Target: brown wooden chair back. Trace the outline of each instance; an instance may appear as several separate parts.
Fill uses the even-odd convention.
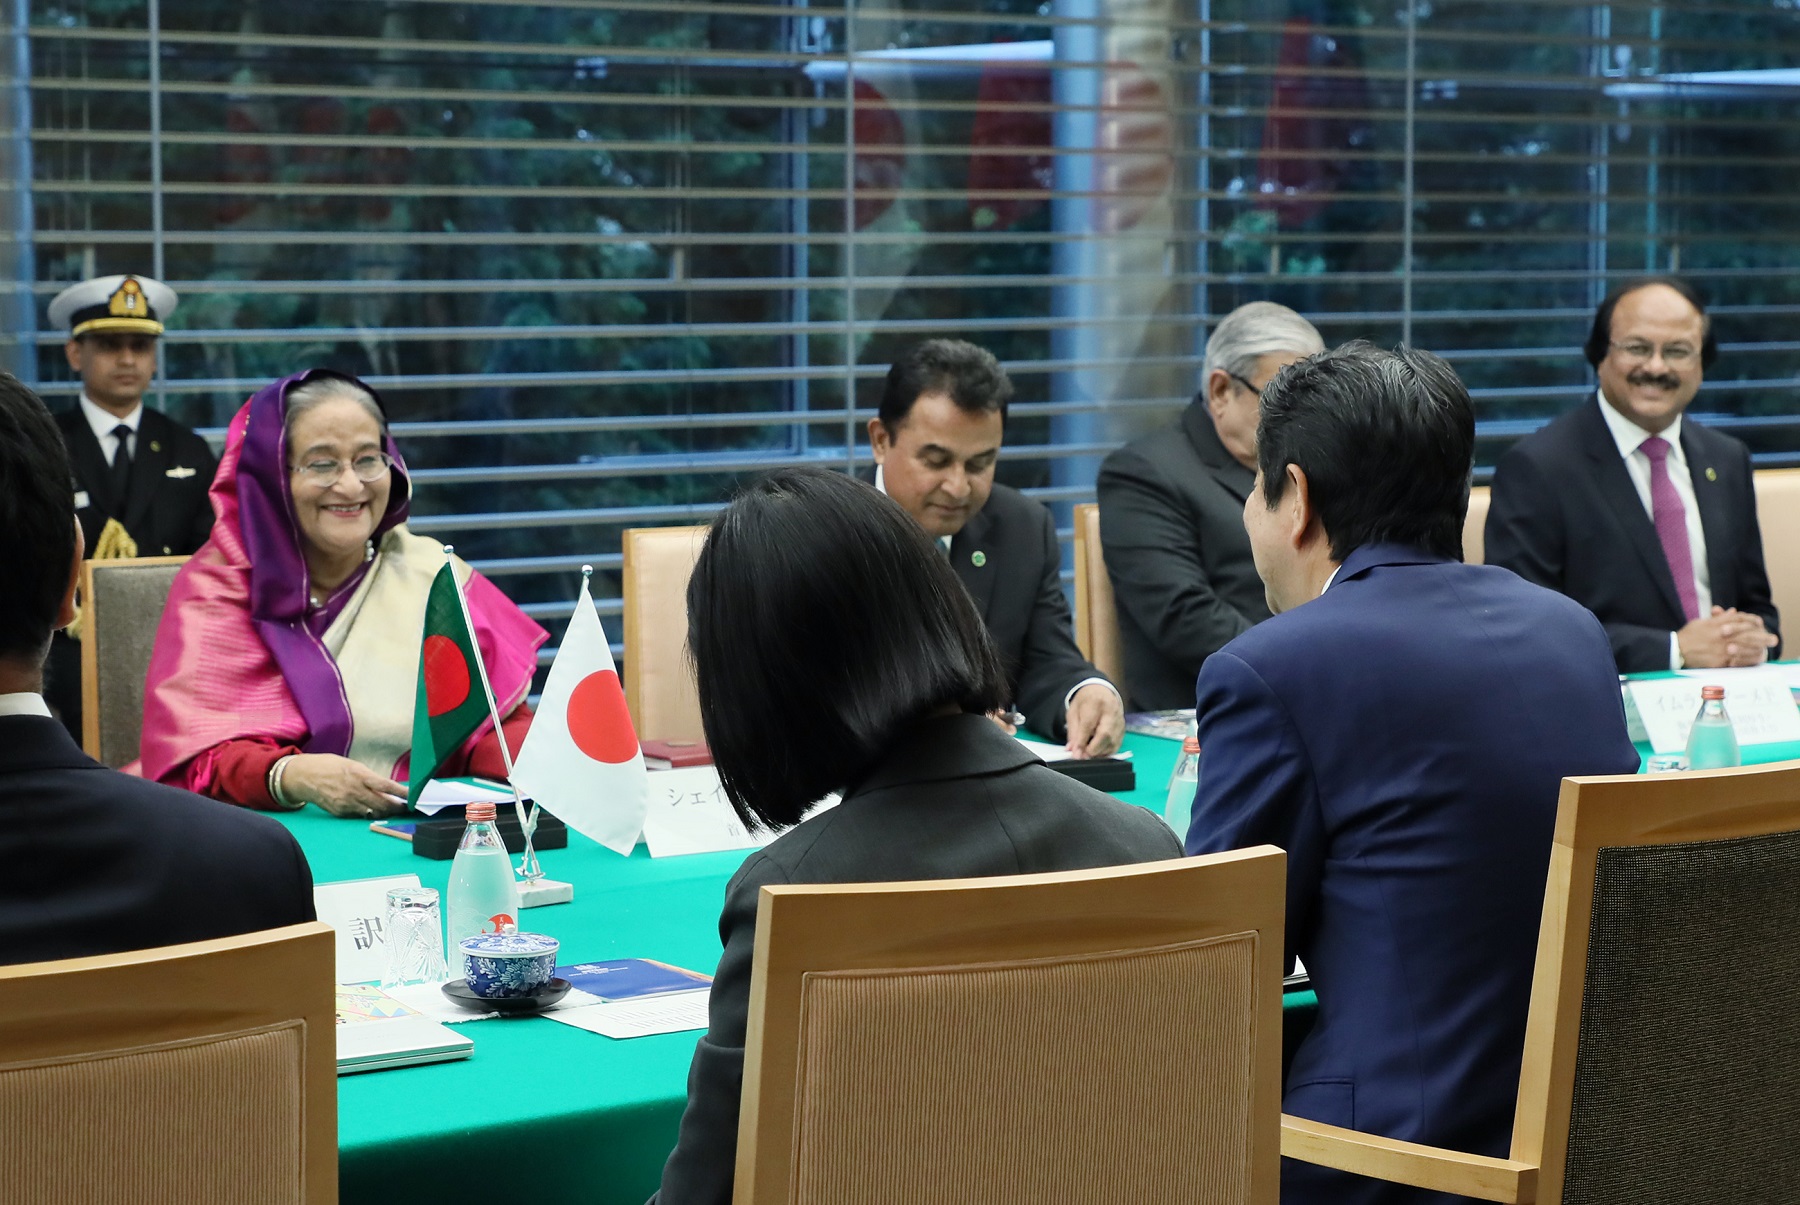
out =
[[[1155,1201],[1273,1205],[1278,1191],[1278,1136],[1285,853],[1266,846],[1207,857],[1078,872],[916,883],[764,887],[758,913],[734,1199],[741,1205],[822,1205],[856,1201],[981,1201],[989,1205]]]
[[[704,740],[697,693],[686,651],[687,631],[686,588],[706,535],[704,526],[629,529],[623,533],[623,626],[624,688],[631,717],[641,740]]]
[[[84,751],[103,764],[117,769],[139,757],[146,678],[158,627],[173,581],[186,555],[85,561],[82,572],[81,662]]]
[[[1125,679],[1118,616],[1113,588],[1104,561],[1097,504],[1083,503],[1073,507],[1075,591],[1074,621],[1076,642],[1082,654],[1115,684],[1123,687]]]
[[[125,1201],[175,1205],[330,1205],[337,1201],[337,1100],[332,930],[314,922],[242,936],[100,957],[0,967],[0,1192],[0,1201],[96,1205]]]
[[[1800,594],[1800,469],[1764,470],[1753,473],[1757,514],[1766,566],[1774,601],[1785,629],[1800,630]]]
[[[1563,784],[1541,924],[1510,1158],[1493,1159],[1384,1139],[1284,1116],[1283,1154],[1404,1184],[1504,1202],[1729,1201],[1768,1199],[1771,1185],[1800,1183],[1800,943],[1792,937],[1800,928],[1800,762],[1719,771],[1568,779]]]
[[[1485,524],[1491,500],[1491,488],[1487,486],[1476,486],[1471,489],[1469,503],[1463,527],[1462,542],[1465,563],[1473,565],[1484,563],[1485,536]]]

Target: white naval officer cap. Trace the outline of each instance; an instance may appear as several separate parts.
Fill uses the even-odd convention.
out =
[[[68,327],[70,339],[89,333],[114,332],[160,335],[164,332],[163,321],[178,305],[178,295],[165,284],[151,278],[126,274],[106,276],[81,282],[62,291],[49,303],[48,318],[53,327]]]

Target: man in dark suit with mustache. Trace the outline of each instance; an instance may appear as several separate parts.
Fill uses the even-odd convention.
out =
[[[1683,418],[1716,354],[1716,343],[1701,299],[1689,285],[1675,278],[1648,278],[1624,284],[1601,302],[1584,350],[1598,377],[1598,390],[1585,403],[1514,445],[1497,466],[1485,532],[1486,560],[1578,600],[1603,622],[1621,672],[1756,665],[1780,653],[1779,626],[1764,563],[1748,448],[1735,438]]]
[[[957,575],[969,591],[1001,655],[1015,706],[1033,730],[1062,743],[1078,758],[1108,756],[1119,748],[1125,727],[1121,693],[1077,650],[1060,578],[1060,551],[1052,515],[1042,504],[994,480],[1012,386],[993,354],[961,340],[931,339],[909,348],[890,369],[876,416],[868,424],[877,488],[891,497],[939,543]]]

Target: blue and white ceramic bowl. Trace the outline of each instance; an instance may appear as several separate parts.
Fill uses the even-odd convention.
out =
[[[519,932],[479,934],[462,940],[459,945],[466,969],[466,981],[470,991],[484,999],[528,997],[548,985],[552,979],[560,942],[545,934]]]

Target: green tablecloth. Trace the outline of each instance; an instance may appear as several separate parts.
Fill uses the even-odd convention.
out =
[[[349,1205],[488,1200],[492,1192],[470,1170],[494,1159],[523,1159],[528,1181],[587,1202],[642,1202],[655,1188],[685,1101],[685,1076],[698,1032],[616,1041],[540,1018],[473,1021],[465,1030],[477,1045],[467,1061],[361,1074],[339,1079],[341,1199]],[[710,973],[720,954],[717,925],[725,883],[745,856],[744,852],[651,859],[641,846],[625,859],[571,832],[569,848],[542,854],[546,874],[575,884],[575,901],[528,913],[529,926],[561,938],[565,961],[649,956]],[[449,864],[413,856],[407,843],[368,832],[366,823],[340,820],[311,809],[281,818],[301,841],[319,882],[413,872],[428,886],[445,888]],[[1140,788],[1121,797],[1160,812],[1178,745],[1158,738],[1129,736]],[[1290,1010],[1311,1007],[1310,992],[1289,996]]]

